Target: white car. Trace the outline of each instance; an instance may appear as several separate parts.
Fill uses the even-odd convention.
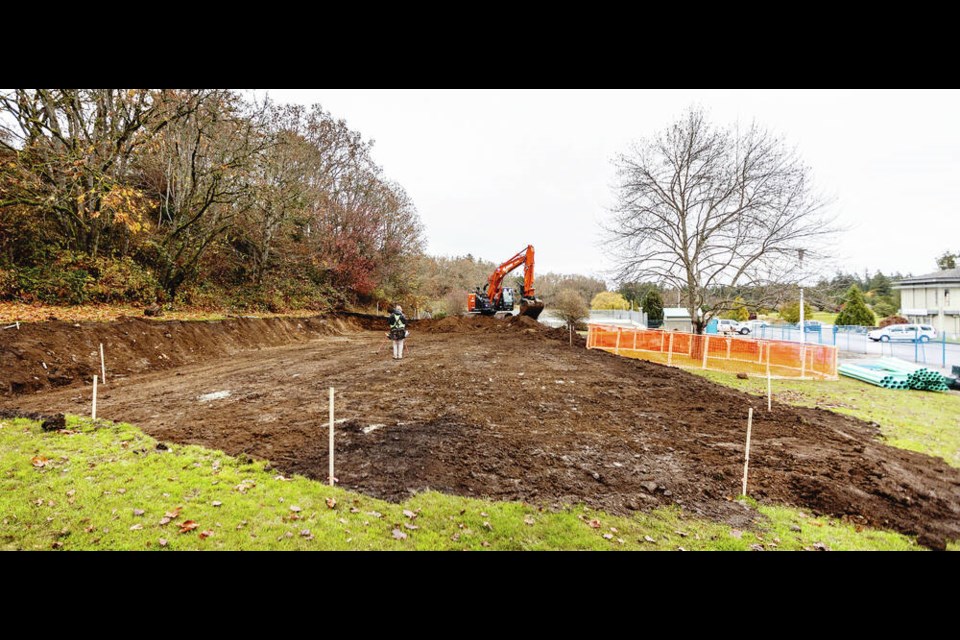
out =
[[[870,331],[867,335],[869,339],[879,342],[898,341],[913,341],[917,339],[921,342],[928,342],[932,339],[936,339],[936,329],[930,325],[920,324],[895,324],[883,328]]]
[[[746,326],[735,320],[727,319],[718,319],[717,329],[718,333],[738,333],[744,335],[750,334],[751,330],[748,326]]]

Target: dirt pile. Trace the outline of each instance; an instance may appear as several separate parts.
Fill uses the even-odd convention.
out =
[[[740,490],[747,406],[755,407],[750,474],[750,496],[765,502],[783,503],[917,536],[932,548],[960,537],[960,471],[937,459],[883,445],[874,425],[826,411],[778,405],[768,415],[765,400],[722,387],[680,370],[567,346],[565,330],[559,340],[544,339],[551,331],[487,318],[459,318],[417,323],[408,342],[408,358],[393,362],[378,318],[368,321],[377,331],[322,336],[322,330],[340,331],[332,324],[277,327],[277,341],[303,339],[291,345],[209,358],[170,372],[145,373],[114,381],[102,389],[97,412],[105,418],[133,422],[161,440],[200,444],[273,461],[280,471],[324,479],[326,472],[326,387],[335,386],[338,399],[337,474],[343,486],[396,501],[426,489],[542,504],[584,503],[616,513],[667,505],[741,525],[745,510],[733,501]],[[73,388],[0,399],[0,407],[43,413],[89,413],[89,388]],[[245,330],[242,323],[230,323],[222,339]],[[193,357],[185,331],[182,357]],[[68,340],[78,337],[73,327],[61,327]],[[164,346],[181,340],[150,336]],[[160,352],[147,340],[144,355]],[[93,351],[97,335],[89,336],[86,351]],[[447,330],[455,323],[464,331]]]

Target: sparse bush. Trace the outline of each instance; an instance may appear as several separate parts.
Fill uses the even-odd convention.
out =
[[[449,292],[443,299],[443,310],[446,316],[455,316],[462,315],[466,310],[466,306],[467,292],[455,289]]]

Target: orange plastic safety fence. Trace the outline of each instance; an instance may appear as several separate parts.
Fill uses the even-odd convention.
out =
[[[804,378],[837,379],[838,348],[834,346],[771,340],[763,340],[718,334],[701,335],[671,331],[652,330],[590,324],[588,333],[587,348],[606,350],[626,357],[643,359],[679,367],[752,374],[782,378]]]

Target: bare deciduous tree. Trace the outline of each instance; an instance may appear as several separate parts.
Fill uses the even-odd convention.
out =
[[[583,298],[577,290],[573,289],[564,289],[559,292],[551,308],[556,315],[566,323],[570,336],[570,342],[572,346],[572,335],[576,324],[589,317],[589,311]]]
[[[810,169],[783,140],[753,124],[743,132],[736,128],[723,129],[712,126],[700,110],[691,109],[682,119],[651,138],[639,142],[614,160],[619,174],[618,199],[613,220],[606,230],[618,261],[617,280],[652,280],[683,292],[684,301],[699,334],[711,317],[732,307],[740,287],[750,287],[756,296],[753,303],[768,303],[778,297],[784,283],[796,282],[801,250],[810,265],[826,237],[836,230],[822,217],[826,202],[813,188]],[[708,304],[709,310],[699,313]]]

